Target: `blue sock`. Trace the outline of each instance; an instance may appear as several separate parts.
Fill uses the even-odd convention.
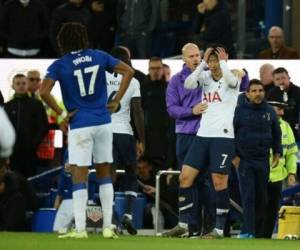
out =
[[[197,199],[195,200],[197,193],[196,195],[196,190],[193,185],[192,187],[182,188],[180,186],[179,191],[179,198],[178,196],[179,202],[179,223],[184,223],[188,225],[194,224],[193,223],[195,219],[196,218],[193,218],[195,210],[195,201],[197,201]]]
[[[224,229],[227,218],[229,211],[229,195],[228,188],[225,189],[220,191],[216,191],[216,229],[221,230],[223,231]]]

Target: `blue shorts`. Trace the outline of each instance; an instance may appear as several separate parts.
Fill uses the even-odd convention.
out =
[[[136,151],[135,140],[133,136],[128,134],[125,134],[113,133],[113,158],[114,164],[121,166],[126,166],[135,165],[136,163]]]
[[[191,147],[184,160],[184,165],[188,165],[201,171],[208,169],[212,173],[219,173],[229,175],[231,167],[231,163],[235,154],[235,146],[234,139],[228,138],[216,138],[202,137],[196,136]]]
[[[184,134],[178,133],[176,136],[176,153],[177,159],[178,169],[181,170],[183,162],[191,146],[196,135],[192,134]]]

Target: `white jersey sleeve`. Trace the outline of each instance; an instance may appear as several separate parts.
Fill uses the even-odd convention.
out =
[[[0,107],[0,157],[3,158],[9,157],[12,153],[15,140],[15,131],[5,111]]]
[[[228,67],[227,62],[226,64],[225,60],[221,60],[220,62],[220,66],[224,80],[225,83],[231,88],[236,88],[238,86],[239,82],[239,81],[238,77],[234,75]]]
[[[184,83],[184,87],[188,89],[194,89],[198,87],[202,87],[205,81],[206,76],[207,78],[207,73],[204,69],[208,66],[207,65],[205,61],[202,61],[197,67],[186,79]]]

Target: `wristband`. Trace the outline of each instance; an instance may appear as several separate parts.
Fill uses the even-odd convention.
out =
[[[57,124],[60,125],[63,120],[67,117],[68,113],[64,110],[63,111],[57,118]]]

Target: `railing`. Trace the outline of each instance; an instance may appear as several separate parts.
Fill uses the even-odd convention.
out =
[[[160,179],[161,175],[171,174],[172,175],[179,175],[180,173],[180,171],[172,170],[160,170],[162,171],[158,171],[156,175],[156,184],[155,201],[155,213],[154,217],[155,217],[154,233],[155,235],[159,235],[158,228],[159,222],[159,218],[160,200]]]

